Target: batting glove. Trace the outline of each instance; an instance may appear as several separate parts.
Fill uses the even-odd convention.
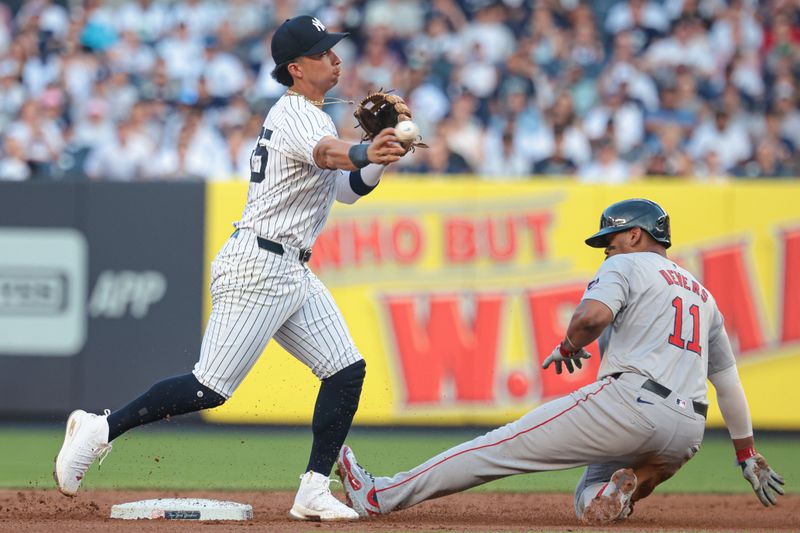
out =
[[[574,367],[582,368],[582,359],[587,359],[591,357],[591,354],[582,348],[572,352],[565,349],[561,342],[544,361],[542,367],[543,369],[547,369],[551,363],[555,363],[556,373],[561,375],[562,371],[562,363],[565,365],[569,373],[574,373]]]
[[[751,485],[756,495],[765,507],[777,504],[777,496],[786,494],[781,486],[784,485],[784,479],[768,465],[764,457],[752,450],[753,455],[745,459],[739,463],[742,469],[743,476]]]

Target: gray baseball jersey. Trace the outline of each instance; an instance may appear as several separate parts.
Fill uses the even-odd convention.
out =
[[[706,399],[706,375],[729,367],[734,361],[722,318],[712,296],[684,269],[656,253],[617,254],[604,262],[583,296],[606,303],[614,314],[614,321],[603,334],[604,358],[599,371],[599,380],[566,396],[541,405],[514,422],[444,452],[409,471],[375,479],[375,492],[382,512],[405,508],[426,500],[456,492],[509,475],[588,465],[575,491],[575,511],[580,518],[585,505],[605,488],[613,472],[620,468],[653,465],[664,480],[672,475],[699,450],[705,424],[702,401]]]
[[[642,252],[616,255],[606,260],[586,289],[583,298],[600,301],[609,307],[614,315],[614,320],[600,338],[602,362],[597,376],[602,377],[619,372],[633,372],[650,378],[672,390],[680,391],[688,398],[706,402],[707,376],[733,365],[735,361],[731,347],[723,326],[723,318],[711,294],[687,271],[668,259],[655,253]]]
[[[271,338],[311,369],[318,378],[324,379],[361,359],[342,316],[330,293],[300,258],[301,250],[310,247],[323,228],[336,195],[337,179],[342,171],[321,169],[314,165],[313,148],[323,136],[338,136],[331,117],[301,97],[285,95],[269,111],[251,158],[251,181],[242,219],[235,224],[236,230],[217,255],[211,266],[212,310],[202,342],[200,358],[192,371],[199,381],[228,399],[253,366]],[[280,244],[283,254],[263,247],[264,239]]]

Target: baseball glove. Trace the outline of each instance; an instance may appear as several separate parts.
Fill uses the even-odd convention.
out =
[[[367,141],[373,140],[383,129],[396,126],[399,122],[412,119],[411,111],[404,101],[400,96],[379,90],[370,94],[359,102],[354,113],[359,126],[363,129],[362,140]],[[417,141],[400,142],[406,150],[412,150],[416,147],[427,147],[427,145]]]

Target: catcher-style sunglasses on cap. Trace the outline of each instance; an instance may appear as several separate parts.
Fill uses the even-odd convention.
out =
[[[345,33],[330,33],[319,19],[306,15],[302,15],[287,20],[275,31],[271,43],[271,53],[277,67],[283,66],[298,57],[316,55],[328,50],[349,34]]]

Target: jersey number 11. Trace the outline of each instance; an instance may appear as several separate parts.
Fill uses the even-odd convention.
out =
[[[686,349],[695,353],[701,357],[701,347],[699,343],[699,327],[700,313],[699,306],[695,304],[690,306],[689,311],[693,321],[693,329],[691,341],[686,342],[681,338],[683,319],[683,301],[681,297],[675,297],[671,303],[675,309],[675,318],[673,331],[668,339],[669,343],[682,349]]]

